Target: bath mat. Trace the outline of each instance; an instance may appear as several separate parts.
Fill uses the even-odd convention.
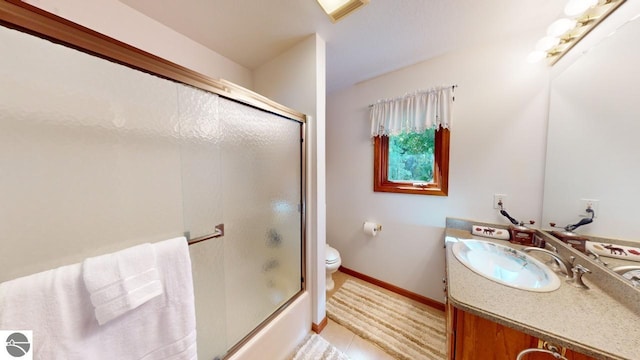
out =
[[[350,360],[347,356],[320,336],[316,334],[310,334],[305,339],[291,359],[294,360]]]
[[[444,313],[434,310],[425,309],[415,305],[408,300],[400,296],[392,296],[348,279],[340,288],[327,302],[327,313],[329,318],[351,330],[358,335],[376,344],[389,354],[397,359],[406,360],[441,360],[446,358],[446,328]]]

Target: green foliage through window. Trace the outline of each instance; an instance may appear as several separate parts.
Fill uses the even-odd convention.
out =
[[[389,136],[388,178],[390,181],[423,182],[433,182],[434,162],[435,136],[435,129],[430,129],[420,134],[414,133]]]

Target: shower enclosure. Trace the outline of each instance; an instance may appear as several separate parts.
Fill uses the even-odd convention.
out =
[[[190,245],[195,290],[199,357],[203,359],[222,358],[234,350],[301,293],[304,286],[304,116],[288,116],[289,111],[228,83],[189,85],[133,69],[20,31],[24,25],[8,23],[1,8],[0,19],[18,30],[0,26],[0,164],[0,186],[3,190],[0,221],[3,242],[10,240],[13,256],[0,260],[0,282],[144,242],[158,241],[183,234],[190,239],[203,238],[216,232],[216,225],[224,225],[224,235]]]

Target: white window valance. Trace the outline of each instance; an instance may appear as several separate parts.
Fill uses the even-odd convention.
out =
[[[428,129],[434,128],[451,128],[452,106],[454,99],[453,93],[455,86],[444,86],[424,91],[420,91],[397,98],[381,100],[372,105],[370,110],[371,128],[371,137],[397,135],[405,133],[421,133]]]

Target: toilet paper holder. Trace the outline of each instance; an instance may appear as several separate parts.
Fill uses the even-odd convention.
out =
[[[382,231],[382,225],[373,222],[365,221],[363,225],[363,230],[365,234],[373,236],[376,236],[378,232]]]

